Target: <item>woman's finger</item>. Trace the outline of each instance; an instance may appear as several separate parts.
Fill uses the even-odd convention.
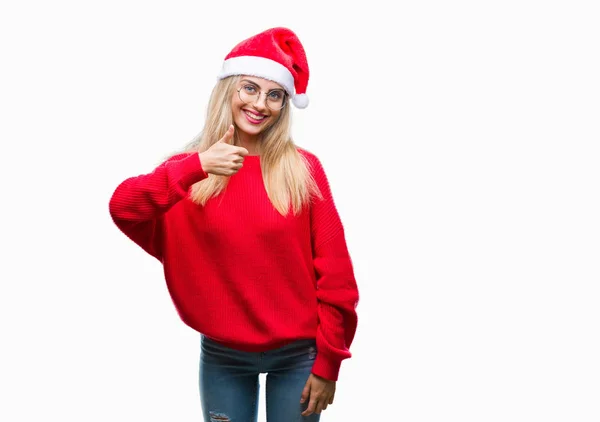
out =
[[[313,413],[315,412],[317,403],[316,399],[315,399],[311,397],[307,408],[303,413],[302,411],[302,416],[308,416]]]
[[[315,413],[320,413],[325,409],[327,402],[328,399],[326,398],[321,398],[317,403],[315,409]]]

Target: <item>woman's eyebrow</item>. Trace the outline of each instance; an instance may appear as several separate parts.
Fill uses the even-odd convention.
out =
[[[262,87],[257,83],[253,81],[247,79],[243,79],[239,82],[246,82],[251,84],[254,85],[260,89],[262,89]],[[269,90],[268,91],[268,92],[277,91],[284,91],[285,93],[285,90],[281,88],[273,88]]]
[[[240,81],[243,82],[247,82],[256,86],[259,88],[261,88],[260,85],[253,81],[247,79],[244,79]]]

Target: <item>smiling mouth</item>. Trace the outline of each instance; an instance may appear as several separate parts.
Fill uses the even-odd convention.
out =
[[[260,122],[258,121],[262,121],[268,116],[262,115],[258,115],[251,112],[247,110],[243,110],[243,111],[246,115],[247,116],[254,121]]]

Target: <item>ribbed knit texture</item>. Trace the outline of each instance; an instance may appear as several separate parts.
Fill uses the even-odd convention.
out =
[[[252,352],[264,351],[282,346],[297,339],[315,338],[318,352],[312,368],[312,373],[331,380],[337,380],[342,360],[351,357],[350,348],[357,326],[356,308],[359,296],[342,224],[335,206],[325,172],[318,158],[305,150],[298,150],[309,159],[313,175],[323,195],[323,200],[314,198],[310,207],[298,215],[281,216],[269,201],[263,182],[259,156],[246,156],[243,167],[231,177],[225,191],[202,206],[194,204],[189,197],[190,186],[209,176],[203,171],[198,153],[179,154],[167,160],[150,173],[127,179],[116,188],[109,203],[110,214],[118,228],[148,253],[162,262],[167,286],[174,304],[183,322],[204,335],[235,349]]]

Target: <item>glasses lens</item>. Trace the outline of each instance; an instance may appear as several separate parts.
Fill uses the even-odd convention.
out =
[[[286,104],[286,94],[284,90],[277,89],[270,91],[266,94],[266,103],[267,107],[271,109],[276,111],[282,109]],[[258,99],[261,93],[254,85],[245,85],[238,90],[238,94],[241,101],[247,104],[253,104],[258,101]]]
[[[250,103],[254,103],[257,99],[259,94],[259,91],[252,85],[244,85],[238,92],[241,101],[248,104]]]
[[[284,90],[272,90],[267,95],[267,106],[272,110],[279,110],[285,106],[285,98],[286,96]]]

